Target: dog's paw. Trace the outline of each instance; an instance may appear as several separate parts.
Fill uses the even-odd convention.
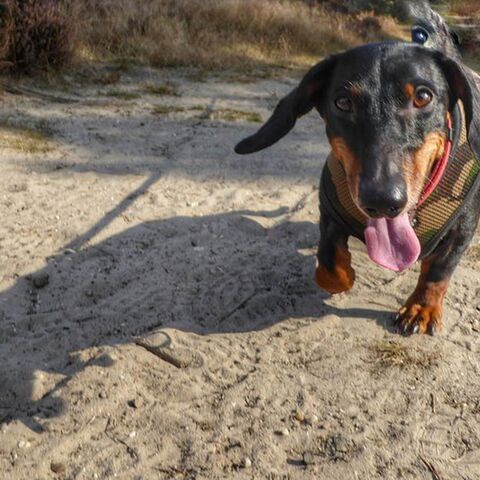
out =
[[[341,293],[351,289],[355,280],[355,272],[351,266],[351,255],[348,250],[338,248],[336,252],[335,261],[335,265],[333,271],[328,270],[325,266],[319,264],[315,273],[315,280],[318,286],[323,289],[332,294]]]
[[[415,334],[418,333],[423,334],[427,333],[433,336],[440,332],[442,328],[442,305],[438,304],[424,305],[420,303],[412,302],[408,302],[405,306],[399,310],[395,322],[398,333],[405,335]]]

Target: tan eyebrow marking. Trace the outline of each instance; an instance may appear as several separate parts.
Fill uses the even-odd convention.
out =
[[[362,93],[362,89],[358,83],[352,83],[348,85],[347,88],[351,94],[351,95],[356,96],[360,96]]]
[[[412,99],[414,98],[415,92],[415,88],[413,84],[411,83],[406,83],[403,89],[404,92],[407,97],[407,98]]]

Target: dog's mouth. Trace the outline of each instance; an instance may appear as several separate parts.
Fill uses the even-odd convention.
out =
[[[366,210],[362,207],[358,197],[358,183],[352,185],[349,182],[349,188],[352,199],[356,206],[363,214],[366,220],[366,227],[364,231],[364,238],[370,260],[383,267],[396,272],[401,272],[412,266],[419,258],[421,251],[421,246],[418,238],[414,230],[413,222],[416,210],[416,202],[412,200],[409,203],[397,216],[391,217],[386,216],[378,217],[370,216]],[[415,197],[419,197],[419,193]]]
[[[425,170],[425,175],[415,178],[416,182],[406,182],[410,201],[404,210],[398,215],[392,218],[388,217],[373,218],[367,215],[367,226],[364,232],[365,241],[370,259],[376,263],[388,269],[398,272],[404,271],[413,265],[419,258],[421,251],[421,244],[414,230],[413,220],[416,210],[429,196],[438,184],[444,172],[451,150],[451,144],[447,144],[446,149],[440,148],[444,145],[437,140],[438,146],[434,149],[428,146],[435,154],[425,163],[429,165]],[[419,182],[419,178],[424,178],[424,182]],[[440,151],[444,151],[442,155],[438,155]]]
[[[349,184],[350,193],[353,200],[357,207],[365,216],[367,225],[364,231],[364,238],[368,254],[371,260],[381,266],[396,272],[400,272],[405,270],[412,266],[418,259],[421,252],[421,245],[413,227],[413,220],[415,213],[415,203],[411,206],[407,206],[400,214],[392,218],[387,216],[379,217],[372,217],[362,207],[357,196],[358,188],[354,188]]]
[[[407,211],[393,218],[384,217],[378,218],[369,218],[366,228],[364,232],[365,241],[370,259],[376,263],[388,269],[398,272],[404,271],[414,264],[418,260],[421,250],[421,245],[412,225],[410,213]]]
[[[406,189],[408,201],[400,213],[390,215],[390,211],[382,212],[385,216],[378,217],[368,213],[369,208],[363,208],[359,198],[360,186],[360,179],[359,170],[351,168],[352,162],[342,162],[347,175],[347,181],[351,196],[355,204],[366,217],[367,225],[364,231],[364,237],[370,259],[376,263],[388,269],[398,272],[404,271],[413,265],[419,258],[421,251],[421,244],[415,232],[412,222],[416,211],[435,189],[445,170],[451,150],[451,142],[446,134],[442,132],[433,132],[426,137],[423,145],[403,160],[403,179]],[[345,160],[342,156],[343,150],[336,154],[340,161]],[[392,178],[390,178],[386,184],[393,184]]]

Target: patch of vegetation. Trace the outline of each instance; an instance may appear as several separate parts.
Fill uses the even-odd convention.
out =
[[[215,81],[226,82],[224,81],[239,83],[252,83],[264,79],[268,79],[281,78],[295,69],[288,65],[273,64],[265,68],[261,68],[243,69],[241,72],[233,70],[229,70],[220,72],[216,72],[212,75]],[[303,64],[307,59],[303,60],[298,56],[292,59],[296,63]]]
[[[454,14],[467,17],[480,16],[480,5],[478,0],[450,0],[449,4],[450,8],[450,12]]]
[[[0,31],[1,35],[0,54],[1,60],[13,71],[23,73],[29,73],[61,67],[71,59],[74,51],[74,36],[75,22],[73,18],[73,10],[65,3],[52,0],[2,0],[0,4]]]
[[[121,79],[121,73],[118,71],[112,71],[114,72],[109,72],[97,75],[95,79],[98,83],[105,85],[112,85],[118,83]]]
[[[0,121],[0,129],[1,135],[0,146],[31,154],[36,154],[47,153],[53,150],[55,146],[52,141],[53,131],[46,121],[40,121],[32,126],[25,126],[10,120]]]
[[[174,85],[167,83],[163,84],[147,84],[144,88],[145,92],[153,95],[166,96],[179,96],[178,90]]]
[[[238,77],[240,81],[249,81],[249,77],[267,77],[278,68],[305,68],[327,54],[363,43],[391,38],[404,38],[403,28],[389,16],[395,11],[395,0],[354,0],[347,2],[340,0],[265,0],[259,1],[231,0],[220,2],[213,0],[122,0],[121,4],[115,0],[6,0],[0,0],[0,60],[16,71],[27,72],[65,65],[73,56],[86,61],[114,62],[118,72],[129,71],[133,65],[150,65],[156,67],[187,67],[198,81],[204,81],[208,72],[232,69],[241,73],[249,70],[253,73]],[[480,3],[476,0],[432,0],[433,6],[451,14],[472,17],[480,15]],[[152,85],[149,93],[157,95],[176,95]],[[115,76],[106,76],[105,83],[115,83]]]
[[[408,344],[408,346],[393,340],[382,340],[369,347],[373,357],[373,361],[378,368],[382,369],[394,367],[402,369],[418,369],[420,368],[427,369],[437,365],[440,358],[440,353],[437,349],[432,351],[424,348],[419,348]]]
[[[110,90],[106,92],[106,96],[113,97],[124,100],[134,100],[142,97],[139,93],[122,90],[114,89],[116,90]]]
[[[169,105],[157,105],[153,108],[152,113],[158,115],[166,115],[164,114],[183,112],[186,110],[184,107]]]
[[[157,105],[153,107],[152,114],[162,115],[181,112],[200,112],[199,117],[200,118],[211,120],[217,120],[233,122],[248,122],[261,123],[263,118],[257,113],[227,108],[214,110],[209,112],[207,106],[198,105],[194,105],[190,107],[186,107],[173,105]]]
[[[294,0],[266,0],[258,1],[232,0],[220,2],[216,0],[146,0],[139,2],[132,0],[124,0],[119,9],[117,0],[104,0],[95,3],[94,15],[89,1],[82,0],[77,3],[78,21],[83,27],[78,33],[78,50],[86,58],[108,59],[121,58],[134,59],[138,62],[156,67],[177,67],[200,68],[201,72],[223,70],[233,68],[241,71],[249,67],[267,68],[274,65],[292,65],[306,67],[326,54],[362,43],[374,36],[375,40],[395,37],[399,26],[389,17],[375,17],[376,22],[364,22],[363,17],[373,18],[370,13],[347,15],[326,7],[320,2],[306,2]]]
[[[209,72],[202,68],[194,68],[196,69],[191,69],[187,72],[185,74],[185,78],[193,82],[202,83],[207,82],[209,77]]]
[[[347,6],[351,12],[364,11],[373,11],[378,14],[389,14],[393,13],[396,4],[396,0],[351,0],[348,2],[340,2],[349,6]]]
[[[210,119],[216,120],[233,121],[242,121],[258,123],[262,123],[262,118],[258,113],[254,112],[247,112],[239,110],[226,108],[227,109],[219,109],[215,110],[209,115]]]
[[[139,59],[131,56],[126,56],[121,55],[113,57],[113,68],[120,72],[126,73],[130,71],[134,67],[140,64]]]

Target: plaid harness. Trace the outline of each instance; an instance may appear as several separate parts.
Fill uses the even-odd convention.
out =
[[[479,184],[480,178],[480,162],[476,157],[468,142],[463,105],[459,101],[453,113],[453,143],[452,150],[443,174],[437,186],[424,202],[416,208],[411,222],[422,248],[420,259],[430,255],[444,235],[463,210],[467,198],[474,193]],[[325,211],[332,216],[348,235],[353,235],[364,241],[363,233],[367,223],[367,218],[355,204],[351,196],[344,170],[340,162],[330,155],[323,169],[320,185],[320,203],[321,211]]]

